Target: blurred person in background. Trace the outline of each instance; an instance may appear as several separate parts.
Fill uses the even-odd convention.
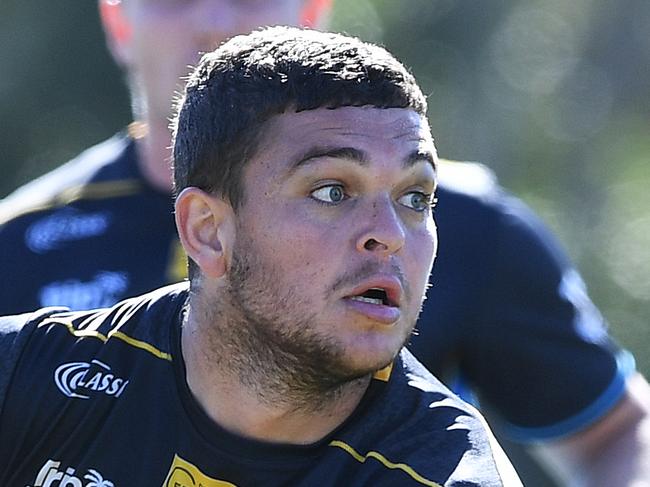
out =
[[[429,293],[411,348],[433,373],[453,384],[460,393],[471,387],[500,430],[518,441],[529,443],[566,481],[588,485],[650,485],[649,389],[644,378],[636,372],[632,356],[619,348],[607,334],[605,321],[587,296],[583,281],[554,239],[523,203],[504,192],[487,169],[477,164],[443,163],[440,170],[439,203],[435,217],[439,225],[440,247]],[[116,301],[185,277],[186,262],[175,231],[172,212],[169,160],[171,101],[190,65],[222,40],[260,25],[322,23],[330,2],[314,0],[252,1],[103,0],[98,3],[110,50],[127,75],[135,121],[125,132],[85,152],[71,162],[20,189],[5,199],[0,208],[0,262],[10,284],[0,290],[0,314],[16,313],[43,306],[63,305],[78,309],[112,305]]]

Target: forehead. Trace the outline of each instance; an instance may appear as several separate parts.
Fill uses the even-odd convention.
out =
[[[297,154],[315,147],[353,147],[367,152],[398,156],[419,149],[430,152],[434,151],[432,139],[427,119],[411,109],[363,107],[344,107],[335,109],[322,108],[300,112],[284,113],[273,117],[264,124],[258,153],[272,153]]]

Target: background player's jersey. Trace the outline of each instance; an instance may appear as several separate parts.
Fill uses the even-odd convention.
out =
[[[581,278],[551,234],[524,204],[501,189],[490,172],[479,164],[453,163],[441,164],[439,202],[434,216],[438,227],[439,247],[431,278],[431,287],[417,326],[418,331],[409,348],[428,369],[448,383],[477,391],[481,406],[509,437],[523,442],[556,438],[577,431],[606,413],[620,398],[625,388],[625,379],[634,369],[633,356],[620,350],[608,336],[604,320],[589,298]]]
[[[403,351],[391,370],[377,373],[358,408],[336,431],[316,444],[301,446],[257,442],[226,432],[207,417],[189,391],[184,374],[179,331],[188,286],[179,284],[118,304],[115,308],[75,313],[45,313],[0,319],[0,370],[11,379],[0,387],[0,485],[43,487],[61,485],[126,487],[263,486],[478,486],[521,485],[479,416],[434,379],[407,351]]]
[[[67,164],[16,191],[0,203],[0,268],[4,279],[11,277],[11,285],[0,285],[0,315],[14,314],[52,305],[68,306],[72,309],[87,309],[112,305],[119,300],[140,294],[184,277],[185,261],[177,238],[173,216],[173,206],[170,195],[156,190],[147,183],[139,172],[134,141],[121,134],[85,152]]]

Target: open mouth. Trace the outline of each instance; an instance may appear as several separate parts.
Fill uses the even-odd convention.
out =
[[[351,296],[352,301],[353,300],[376,305],[395,306],[389,299],[386,290],[379,288],[371,288],[359,295]]]

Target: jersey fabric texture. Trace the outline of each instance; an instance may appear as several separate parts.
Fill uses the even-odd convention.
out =
[[[607,335],[605,322],[589,299],[580,277],[555,241],[530,210],[499,187],[490,171],[479,164],[442,163],[439,170],[438,206],[434,214],[439,228],[439,249],[432,276],[432,285],[410,349],[434,374],[450,383],[469,385],[480,397],[481,407],[492,410],[507,435],[521,442],[561,437],[585,427],[610,410],[623,394],[625,378],[635,370],[632,358],[619,350]],[[51,305],[62,305],[77,309],[110,305],[119,299],[148,291],[182,276],[184,258],[178,247],[169,196],[151,190],[137,170],[135,143],[123,135],[109,140],[10,196],[0,206],[0,262],[7,284],[0,289],[0,314],[13,314]]]
[[[80,312],[42,311],[33,315],[4,318],[0,324],[0,368],[12,378],[0,394],[0,485],[59,486],[237,486],[481,486],[522,485],[477,412],[454,396],[404,349],[389,371],[377,373],[358,408],[338,429],[316,444],[302,446],[264,443],[242,438],[220,428],[206,416],[188,389],[180,348],[180,328],[189,286],[180,283],[118,304],[112,308]]]

